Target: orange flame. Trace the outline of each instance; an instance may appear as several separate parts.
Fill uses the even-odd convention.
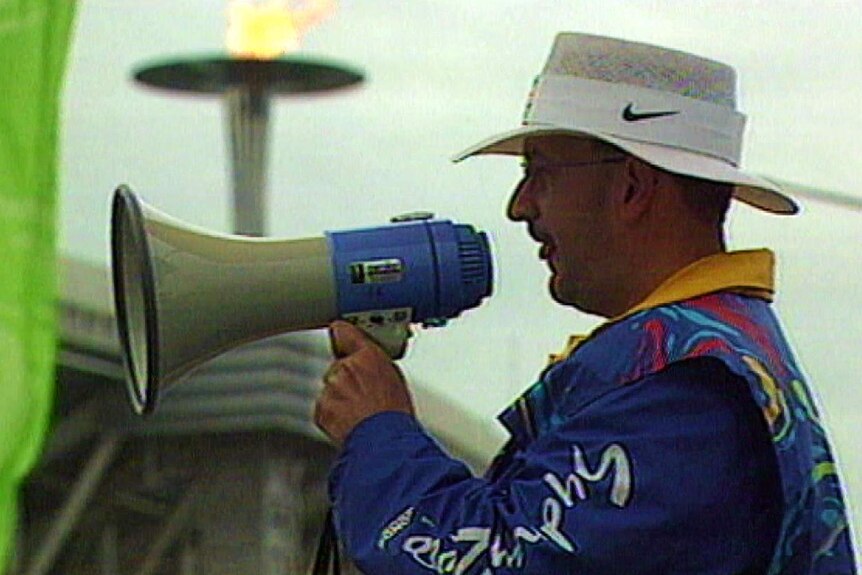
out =
[[[228,9],[227,46],[229,54],[238,58],[273,59],[285,53],[298,50],[304,33],[335,11],[336,0],[229,0]]]

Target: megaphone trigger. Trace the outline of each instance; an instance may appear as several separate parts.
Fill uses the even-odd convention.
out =
[[[412,337],[411,324],[412,312],[411,308],[398,308],[389,310],[378,310],[343,315],[343,319],[358,327],[371,339],[384,350],[392,360],[402,359],[406,352],[408,340]]]

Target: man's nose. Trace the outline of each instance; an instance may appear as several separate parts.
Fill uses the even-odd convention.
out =
[[[532,189],[534,186],[530,178],[525,178],[518,183],[512,193],[507,207],[506,214],[509,219],[516,222],[530,220],[536,216],[536,211],[533,199]]]

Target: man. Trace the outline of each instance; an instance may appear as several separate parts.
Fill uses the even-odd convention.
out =
[[[700,573],[854,573],[855,567],[841,489],[824,432],[800,372],[769,305],[773,295],[772,254],[766,250],[726,253],[721,226],[731,197],[776,214],[794,214],[798,207],[775,186],[738,169],[744,118],[735,108],[735,72],[724,64],[654,46],[579,34],[560,34],[530,96],[522,127],[484,141],[460,155],[499,153],[523,156],[525,173],[508,206],[510,219],[525,222],[551,272],[549,289],[555,301],[608,319],[586,338],[575,338],[529,390],[499,417],[512,436],[485,476],[479,479],[441,450],[416,421],[404,378],[383,352],[359,331],[342,322],[332,325],[333,347],[338,358],[327,373],[316,413],[317,424],[343,449],[330,477],[336,528],[347,552],[366,573]]]

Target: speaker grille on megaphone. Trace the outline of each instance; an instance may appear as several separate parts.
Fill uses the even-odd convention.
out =
[[[467,225],[438,220],[401,221],[386,226],[324,233],[321,237],[286,240],[214,234],[169,217],[140,201],[127,186],[116,189],[112,204],[111,242],[115,302],[130,402],[137,413],[152,412],[160,395],[202,362],[239,345],[281,333],[325,327],[337,318],[348,319],[372,332],[395,324],[420,323],[437,326],[482,302],[492,291],[491,255],[487,236]]]

